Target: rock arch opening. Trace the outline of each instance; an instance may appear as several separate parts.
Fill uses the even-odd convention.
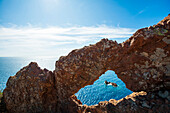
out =
[[[77,98],[78,99],[82,102],[83,106],[84,104],[89,105],[93,105],[97,104],[102,101],[109,101],[110,99],[114,99],[118,100],[125,97],[130,94],[133,93],[131,90],[127,89],[125,84],[122,80],[118,78],[114,71],[110,70],[107,71],[99,77],[99,79],[95,81],[92,85],[88,85],[83,88],[82,88],[76,93],[75,94]],[[115,83],[119,86],[115,87],[111,86],[113,85],[106,85],[104,82],[106,81],[104,80]]]
[[[168,78],[170,74],[170,52],[169,39],[167,39],[170,33],[170,15],[156,25],[147,28],[143,28],[135,32],[127,41],[118,44],[116,41],[109,40],[107,39],[103,39],[99,42],[93,45],[87,46],[80,49],[74,50],[66,56],[62,56],[55,64],[55,70],[52,72],[45,69],[41,69],[38,64],[33,62],[19,71],[15,76],[11,76],[8,80],[7,85],[3,92],[4,97],[4,101],[9,112],[49,112],[66,113],[76,111],[80,113],[91,112],[95,113],[104,112],[142,112],[140,113],[149,112],[167,112],[169,109],[169,80]],[[76,93],[80,89],[85,86],[92,84],[96,79],[108,69],[110,70],[114,70],[120,79],[126,83],[126,87],[135,92],[119,101],[113,100],[99,103],[98,105],[92,106],[86,106],[80,105],[70,97]],[[167,90],[163,94],[162,90]],[[139,93],[136,91],[141,91]]]

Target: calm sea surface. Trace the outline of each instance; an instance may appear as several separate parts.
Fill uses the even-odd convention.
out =
[[[25,66],[26,66],[31,62],[37,62],[40,67],[42,68],[46,68],[50,70],[54,70],[55,68],[55,61],[59,59],[55,57],[40,57],[28,58],[12,57],[0,57],[0,90],[4,89],[6,85],[6,83],[7,81],[10,76],[14,76],[19,70]]]
[[[128,89],[127,89],[125,85],[117,76],[114,72],[110,70],[106,72],[106,73],[99,77],[99,79],[95,81],[93,85],[89,85],[81,89],[75,94],[80,101],[84,104],[91,105],[97,104],[98,102],[112,99],[116,99],[117,100],[122,98],[132,93],[133,92]],[[38,64],[41,68],[46,68],[52,71],[53,70],[55,69],[55,61],[59,59],[56,57],[39,57],[29,58],[11,57],[0,57],[0,90],[2,90],[6,87],[6,83],[8,79],[10,76],[14,76],[22,67],[26,66],[31,62],[37,62]],[[110,85],[107,85],[107,87],[104,83],[105,80],[112,82],[114,82],[118,84],[118,87],[114,87]]]

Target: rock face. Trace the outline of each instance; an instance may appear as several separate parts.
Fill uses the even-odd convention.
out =
[[[55,88],[55,80],[54,76],[52,72],[45,69],[43,70],[38,67],[37,63],[31,62],[30,64],[19,71],[15,76],[11,76],[8,80],[6,88],[3,93],[3,96],[5,100],[6,104],[6,106],[9,112],[14,113],[38,112],[49,111],[56,111],[56,106],[57,96],[53,96],[56,95],[57,91]],[[50,100],[50,105],[49,103]]]
[[[78,113],[113,113],[149,113],[147,112],[152,113],[169,113],[169,111],[168,111],[170,107],[169,102],[167,99],[164,99],[159,96],[157,91],[153,93],[149,92],[147,93],[142,91],[140,92],[135,92],[130,95],[129,95],[124,98],[117,101],[118,100],[111,99],[108,101],[98,102],[100,103],[95,105],[89,106],[85,105],[77,104],[78,109]],[[76,101],[77,101],[75,97],[73,100]]]
[[[40,69],[36,63],[31,63],[27,66],[22,69],[14,76],[9,78],[6,88],[3,93],[6,106],[9,112],[49,112],[53,113],[66,112],[132,112],[148,112],[156,110],[156,106],[158,111],[169,110],[169,93],[170,83],[169,81],[170,73],[170,16],[169,14],[165,19],[161,21],[156,25],[141,29],[137,30],[128,40],[124,42],[119,44],[115,41],[104,39],[97,43],[93,45],[87,46],[80,49],[74,50],[66,56],[62,56],[57,62],[56,60],[55,70],[52,72],[45,69],[44,70]],[[74,95],[78,90],[87,85],[91,84],[108,70],[113,70],[118,76],[126,85],[127,88],[133,91],[146,91],[144,92],[136,92],[125,98],[117,101],[112,99],[108,102],[101,102],[97,105],[91,106],[83,106],[80,101],[76,99]]]

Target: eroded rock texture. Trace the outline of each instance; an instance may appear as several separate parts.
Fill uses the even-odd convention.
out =
[[[169,83],[170,72],[170,15],[156,25],[141,29],[135,32],[128,40],[124,42],[119,44],[115,41],[104,39],[97,43],[93,45],[87,46],[80,49],[74,50],[66,56],[62,56],[58,61],[56,61],[55,69],[52,74],[52,72],[45,69],[44,70],[40,69],[36,63],[31,63],[26,67],[22,69],[14,76],[9,78],[6,89],[4,91],[4,98],[9,112],[79,112],[141,112],[151,112],[158,108],[158,111],[168,110],[169,106],[169,90],[170,81]],[[134,93],[128,97],[125,98],[118,101],[112,99],[108,102],[101,102],[97,105],[93,106],[83,106],[80,101],[76,99],[74,95],[78,90],[85,86],[93,83],[101,75],[108,70],[113,70],[123,82],[125,82],[127,88],[133,91],[146,91],[144,92]]]
[[[30,64],[19,71],[15,76],[11,76],[8,80],[6,88],[3,93],[4,99],[5,97],[6,106],[9,112],[14,113],[34,112],[53,111],[51,112],[56,111],[56,106],[57,96],[53,96],[57,94],[57,90],[55,88],[55,81],[54,76],[52,72],[45,69],[43,70],[38,67],[37,63],[33,62],[30,63]]]
[[[93,105],[92,106],[82,105],[78,103],[77,104],[78,113],[114,113],[150,113],[169,113],[169,111],[168,111],[170,106],[169,104],[169,100],[165,98],[168,96],[163,93],[168,93],[167,91],[163,92],[160,91],[158,92],[149,92],[147,93],[142,91],[140,92],[135,92],[130,95],[129,95],[122,99],[118,100],[111,99],[108,101],[99,102],[99,104]],[[162,98],[159,94],[160,92],[166,97]],[[77,102],[76,98],[74,96],[73,101]]]

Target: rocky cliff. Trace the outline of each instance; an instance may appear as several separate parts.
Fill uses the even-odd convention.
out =
[[[170,100],[169,92],[170,84],[169,80],[170,76],[170,15],[169,15],[156,25],[137,30],[128,40],[122,43],[118,43],[115,41],[104,39],[94,45],[86,46],[80,49],[74,50],[66,56],[62,56],[55,64],[55,70],[52,72],[45,69],[41,69],[37,64],[33,62],[19,71],[15,76],[11,76],[3,93],[4,99],[8,112],[18,113],[21,112],[29,113],[36,112],[49,112],[53,113],[68,112],[92,112],[96,113],[101,112],[140,112],[168,112],[169,108]],[[78,90],[87,85],[91,84],[108,70],[113,70],[126,85],[126,87],[135,92],[130,95],[122,99],[117,101],[113,99],[107,102],[101,102],[97,105],[91,106],[82,105],[80,101],[76,99],[74,95]]]

